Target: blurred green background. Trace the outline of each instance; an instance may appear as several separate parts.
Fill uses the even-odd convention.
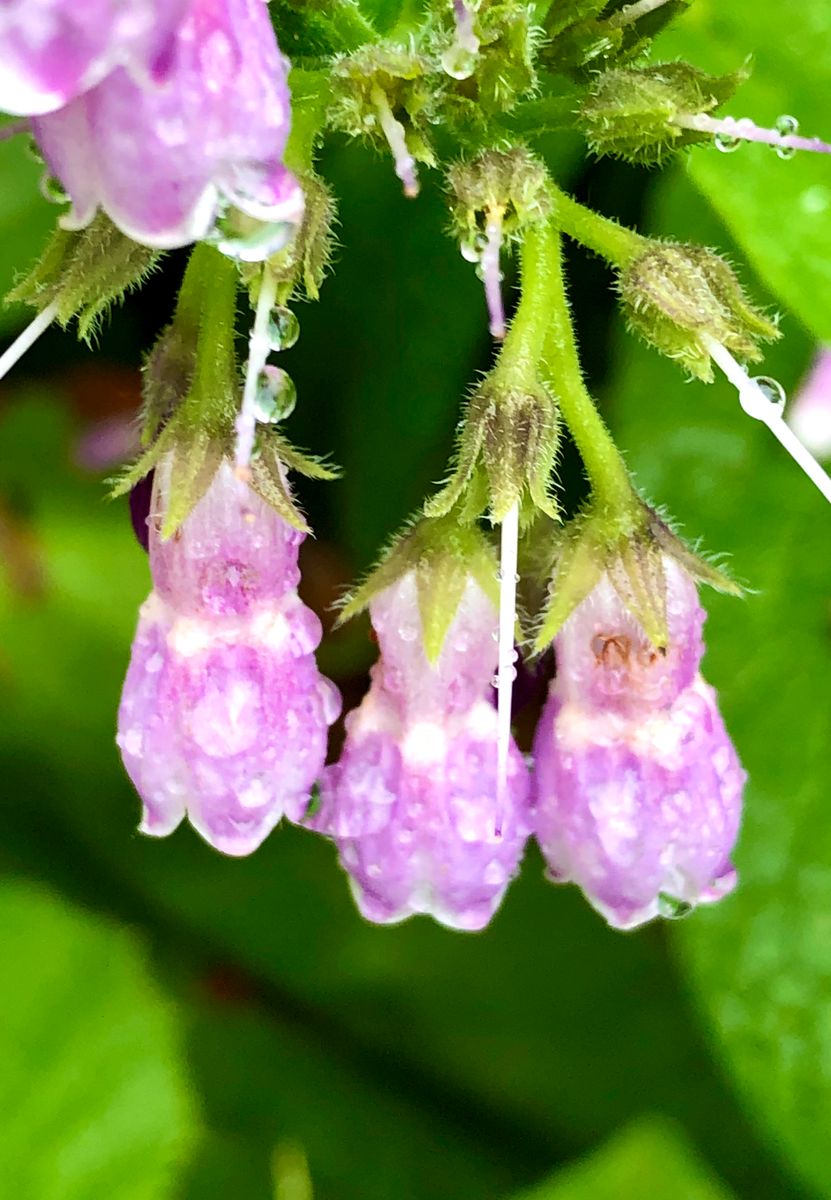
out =
[[[177,255],[105,325],[94,353],[51,330],[0,390],[0,955],[0,1196],[24,1200],[309,1200],[309,1174],[318,1200],[646,1200],[831,1196],[831,836],[826,793],[831,736],[831,513],[766,431],[743,416],[728,386],[686,384],[674,367],[632,341],[621,326],[604,266],[573,251],[572,294],[587,375],[643,489],[709,550],[723,553],[750,590],[743,602],[710,595],[706,668],[750,776],[736,895],[680,924],[611,933],[574,890],[547,885],[533,849],[490,930],[456,935],[421,919],[388,930],[366,926],[355,912],[329,844],[284,826],[248,861],[222,859],[185,827],[158,844],[135,833],[139,807],[114,750],[115,713],[138,606],[150,582],[123,503],[107,503],[101,475],[80,465],[91,429],[136,407],[140,356],[169,317],[184,259]],[[490,358],[480,285],[448,237],[441,185],[428,175],[418,203],[405,203],[387,161],[334,142],[320,164],[340,199],[340,251],[319,305],[300,308],[302,338],[285,359],[300,394],[289,432],[299,444],[333,456],[346,470],[341,482],[300,490],[318,537],[304,548],[307,600],[323,611],[441,476],[464,389]],[[781,160],[761,146],[727,156],[702,148],[661,176],[584,160],[579,145],[546,147],[559,180],[597,208],[652,233],[703,241],[730,254],[753,292],[783,312],[783,339],[763,367],[793,392],[818,338],[831,338],[831,170],[823,159]],[[795,110],[806,133],[828,133],[831,5],[809,0],[796,25],[773,0],[700,0],[661,47],[721,70],[756,51],[755,75],[733,110],[764,121]],[[37,192],[37,169],[17,141],[0,144],[0,286],[35,255],[56,214]],[[360,695],[373,649],[364,626],[327,639],[321,660],[352,702]],[[580,467],[567,449],[561,475],[567,505],[580,499]],[[27,315],[6,309],[0,335],[10,341]]]

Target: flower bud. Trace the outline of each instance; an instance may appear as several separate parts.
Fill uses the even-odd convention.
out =
[[[283,245],[303,214],[303,191],[281,162],[290,124],[290,97],[287,83],[288,63],[279,51],[266,6],[257,0],[194,0],[172,43],[165,86],[141,86],[122,67],[111,72],[101,83],[63,108],[34,121],[34,133],[50,167],[72,199],[73,209],[64,223],[77,230],[90,222],[99,206],[132,239],[157,248],[172,248],[208,237],[227,212],[227,226],[218,229],[218,246],[233,257],[263,258]]]
[[[534,743],[536,795],[534,829],[554,880],[577,882],[591,903],[614,927],[630,929],[660,915],[677,915],[699,903],[716,900],[734,887],[736,875],[729,859],[738,833],[745,776],[719,714],[715,694],[698,674],[703,616],[693,582],[677,564],[666,560],[669,638],[665,653],[658,652],[624,606],[606,575],[566,622],[556,638],[557,675],[539,723]]]
[[[205,494],[171,539],[163,541],[159,532],[166,495],[166,462],[157,471],[149,526],[150,558],[155,589],[143,607],[119,711],[118,741],[127,770],[145,804],[141,831],[157,836],[169,834],[185,816],[207,841],[226,854],[243,855],[255,850],[284,813],[292,822],[301,820],[325,758],[328,726],[339,713],[338,691],[318,673],[313,654],[322,634],[319,620],[297,597],[299,533],[237,478],[228,462],[223,462]]]
[[[540,383],[524,388],[503,385],[495,371],[479,385],[471,397],[461,426],[455,470],[442,490],[424,506],[428,516],[440,517],[462,500],[478,468],[483,467],[488,489],[482,507],[488,506],[492,520],[501,521],[513,506],[528,497],[536,507],[556,520],[558,515],[551,491],[551,480],[558,446],[559,428],[555,403],[547,389]]]
[[[710,76],[683,62],[653,64],[637,68],[614,68],[598,76],[589,96],[580,109],[578,122],[594,152],[641,164],[659,165],[673,153],[688,145],[702,140],[702,134],[683,127],[678,121],[683,118],[713,111],[731,97],[748,75],[745,69],[720,77]]]
[[[118,67],[123,67],[144,84],[159,83],[165,76],[172,35],[187,6],[187,0],[40,0],[36,3],[5,4],[0,15],[0,110],[28,116],[52,112],[95,85]]]
[[[381,649],[369,692],[358,709],[347,718],[347,740],[339,763],[324,772],[322,806],[314,826],[334,838],[362,915],[378,923],[394,923],[416,913],[427,913],[449,927],[471,930],[483,928],[495,912],[520,861],[528,830],[527,802],[528,772],[519,750],[511,743],[502,812],[497,802],[497,715],[491,700],[490,683],[496,663],[497,614],[491,600],[473,578],[469,576],[437,658],[431,663],[424,645],[417,576],[411,570],[370,600],[370,613]]]
[[[706,334],[745,361],[757,361],[762,355],[758,345],[759,340],[774,340],[779,336],[778,327],[751,304],[730,265],[712,250],[694,245],[654,242],[624,268],[619,277],[619,288],[630,326],[659,351],[678,361],[693,375],[708,381],[713,378],[710,356],[702,339]]]

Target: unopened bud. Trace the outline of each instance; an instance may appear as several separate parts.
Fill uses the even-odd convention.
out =
[[[641,164],[659,164],[684,146],[706,139],[706,135],[683,127],[678,121],[691,115],[712,112],[732,96],[748,74],[745,68],[724,76],[711,76],[683,62],[648,65],[640,68],[615,68],[600,75],[579,113],[578,122],[594,152]]]
[[[710,356],[702,339],[707,335],[745,361],[757,361],[761,356],[758,341],[776,339],[779,335],[776,325],[751,304],[730,265],[714,251],[695,245],[654,242],[622,271],[619,278],[619,289],[631,327],[658,350],[681,363],[692,375],[708,381],[713,378]]]

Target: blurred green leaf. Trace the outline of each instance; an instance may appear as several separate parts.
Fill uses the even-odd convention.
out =
[[[666,1122],[645,1120],[621,1132],[610,1142],[583,1161],[565,1168],[540,1185],[522,1193],[514,1200],[728,1200],[728,1192],[701,1162],[679,1129]]]
[[[826,155],[800,153],[785,162],[768,146],[746,144],[726,155],[713,148],[693,148],[688,162],[691,177],[723,219],[738,244],[780,302],[786,304],[819,339],[831,340],[831,163]],[[701,68],[717,73],[737,69],[749,54],[754,55],[753,74],[726,108],[733,117],[749,116],[759,124],[771,127],[779,115],[792,114],[799,119],[801,133],[831,141],[831,115],[827,98],[831,89],[831,10],[826,0],[803,0],[796,6],[745,0],[698,0],[659,40],[656,52],[665,58],[682,55]]]
[[[4,969],[0,981],[0,1109],[0,1194],[20,1200],[152,1200],[169,1196],[172,1177],[189,1147],[191,1128],[190,1102],[183,1083],[176,1025],[132,936],[27,884],[6,879],[0,885],[0,923]]]
[[[55,226],[58,209],[46,201],[39,190],[39,179],[45,169],[28,155],[25,136],[20,135],[5,141],[0,140],[0,280],[0,301],[11,288],[16,276],[27,270],[44,245],[48,234]],[[0,303],[0,336],[26,321],[27,308],[21,305],[7,306]]]
[[[768,1143],[824,1195],[831,1194],[827,1154],[831,1112],[831,830],[827,817],[827,786],[831,722],[831,563],[831,509],[764,427],[744,416],[729,385],[684,385],[675,367],[628,340],[620,344],[622,369],[613,392],[614,421],[630,462],[652,499],[664,505],[710,550],[729,552],[734,573],[754,590],[741,602],[710,594],[706,674],[719,689],[723,711],[749,775],[745,819],[736,860],[741,878],[737,892],[710,910],[698,912],[679,933],[676,947],[701,999],[720,1056],[766,1127]],[[654,233],[719,239],[718,229],[697,223],[689,187],[680,175],[660,189]],[[764,368],[792,391],[808,358],[809,346],[790,322],[783,342],[769,352]]]

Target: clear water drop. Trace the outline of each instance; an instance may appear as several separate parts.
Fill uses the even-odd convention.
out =
[[[457,43],[455,43],[441,55],[441,65],[445,73],[454,79],[463,80],[470,78],[475,70],[477,58],[476,53]]]
[[[283,351],[293,347],[299,338],[300,328],[299,321],[295,313],[285,306],[279,305],[273,308],[268,321],[267,335],[271,348],[275,351]]]
[[[480,262],[481,255],[484,244],[484,240],[480,234],[473,238],[466,238],[460,242],[460,252],[464,260],[475,265]]]
[[[297,397],[295,384],[287,373],[280,368],[270,365],[263,367],[258,380],[255,402],[255,412],[257,421],[264,424],[275,424],[287,418],[294,409]]]
[[[774,406],[780,415],[784,412],[787,397],[783,385],[777,380],[768,376],[756,376],[751,380],[756,384],[770,404]]]
[[[290,241],[296,231],[296,224],[286,221],[269,222],[260,220],[228,205],[218,216],[213,230],[207,239],[226,257],[243,262],[260,262],[276,253]]]
[[[774,127],[776,132],[783,136],[796,135],[799,130],[799,123],[798,119],[790,115],[781,115],[775,120]]]
[[[659,915],[666,919],[676,920],[681,919],[689,915],[693,910],[694,906],[686,901],[683,901],[666,893],[659,893],[658,900],[658,909]]]
[[[731,153],[738,149],[742,139],[723,131],[715,133],[714,139],[714,143],[717,149],[723,153]]]
[[[60,205],[68,203],[70,199],[59,179],[55,176],[47,172],[41,177],[39,185],[40,192],[47,201],[51,203]]]

